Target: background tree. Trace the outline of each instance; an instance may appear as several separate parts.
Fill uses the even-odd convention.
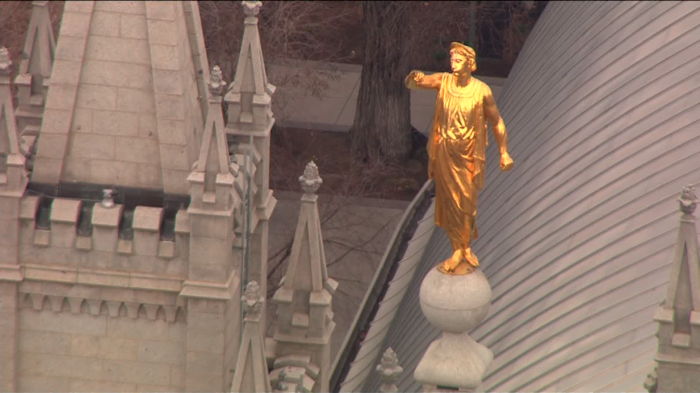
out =
[[[352,151],[355,158],[364,161],[403,161],[411,151],[410,97],[409,92],[403,85],[403,79],[410,68],[408,52],[410,35],[409,30],[409,4],[405,2],[385,1],[364,1],[363,6],[363,24],[365,36],[364,56],[359,93],[353,125],[350,131]]]

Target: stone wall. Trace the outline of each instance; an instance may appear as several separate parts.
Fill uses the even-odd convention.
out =
[[[64,391],[182,391],[184,386],[184,342],[185,325],[181,317],[171,323],[161,318],[151,320],[143,315],[135,319],[122,315],[111,317],[105,310],[98,315],[83,312],[75,314],[65,307],[58,312],[53,311],[53,305],[37,310],[25,303],[19,312],[18,375],[18,391],[29,392]]]

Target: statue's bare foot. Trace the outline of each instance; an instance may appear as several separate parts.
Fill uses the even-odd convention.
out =
[[[475,268],[479,266],[479,262],[477,256],[473,253],[471,248],[469,246],[464,252],[464,257],[468,264]]]
[[[440,271],[444,273],[451,273],[455,271],[455,270],[460,264],[463,260],[463,254],[461,249],[456,249],[453,253],[451,257],[443,261],[439,268]]]
[[[445,260],[438,268],[439,271],[446,274],[457,275],[463,275],[470,274],[478,268],[479,264],[477,257],[472,251],[470,247],[463,250],[456,250],[451,257]]]

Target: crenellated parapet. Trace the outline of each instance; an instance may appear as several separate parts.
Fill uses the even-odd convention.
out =
[[[24,196],[20,204],[20,218],[19,256],[26,275],[57,281],[113,286],[168,290],[173,291],[179,290],[181,280],[185,278],[188,264],[189,220],[186,210],[179,210],[173,214],[159,207],[137,206],[131,210],[118,203],[108,208],[99,203],[74,199]]]

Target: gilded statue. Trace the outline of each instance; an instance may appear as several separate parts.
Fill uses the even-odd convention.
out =
[[[438,73],[427,75],[419,71],[410,71],[405,80],[406,87],[413,89],[419,88],[438,90],[431,132],[428,142],[428,174],[435,184],[435,224],[445,229],[454,253],[437,267],[440,271],[447,274],[469,274],[480,265],[478,259],[471,249],[471,241],[478,236],[476,224],[478,194],[484,184],[487,139],[487,126],[491,126],[499,149],[501,170],[506,171],[512,169],[513,161],[508,152],[506,127],[497,107],[490,87],[471,75],[476,69],[476,53],[471,47],[454,41],[450,46],[451,73]]]

